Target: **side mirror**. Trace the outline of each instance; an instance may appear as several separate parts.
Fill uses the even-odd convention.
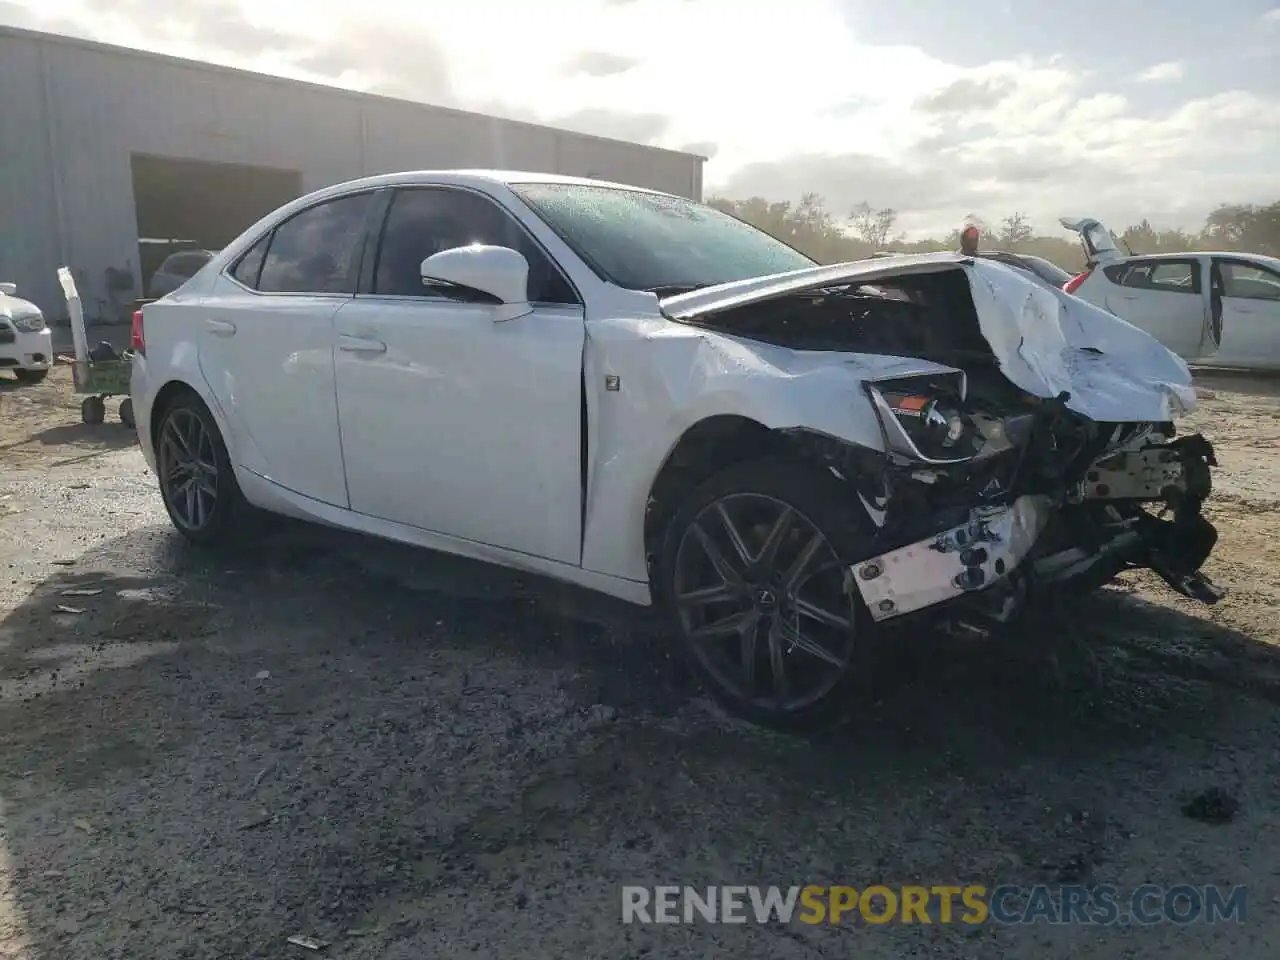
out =
[[[0,295],[12,296],[16,295],[17,287],[16,283],[10,282],[0,282]]]
[[[478,291],[493,297],[501,303],[498,320],[509,320],[530,312],[527,295],[529,266],[525,257],[517,251],[508,247],[474,244],[442,251],[424,260],[421,265],[421,275],[425,283],[441,282]]]

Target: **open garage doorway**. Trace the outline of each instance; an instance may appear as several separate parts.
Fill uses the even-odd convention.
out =
[[[183,250],[219,250],[268,212],[301,195],[301,172],[276,168],[132,154],[131,161],[143,296],[150,297],[151,280],[159,266],[170,254]]]

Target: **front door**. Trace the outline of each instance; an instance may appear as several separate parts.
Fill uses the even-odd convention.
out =
[[[472,541],[572,564],[581,562],[581,369],[585,332],[582,302],[559,269],[517,222],[490,197],[458,187],[399,188],[392,196],[372,264],[356,297],[335,315],[337,395],[347,482],[353,511]],[[489,299],[466,289],[424,285],[419,266],[430,254],[475,242],[515,247],[530,261],[530,314],[503,322]]]
[[[346,507],[348,503],[339,436],[333,361],[333,317],[353,296],[372,193],[346,196],[314,206],[290,218],[248,250],[200,307],[199,362],[204,377],[230,423],[231,445],[239,465],[293,492],[329,504]]]
[[[1248,368],[1280,369],[1280,271],[1256,262],[1215,257],[1214,267],[1221,280],[1222,344],[1213,360],[1215,364]]]

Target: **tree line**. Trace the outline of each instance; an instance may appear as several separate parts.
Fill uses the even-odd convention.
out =
[[[707,202],[781,239],[821,263],[834,263],[863,258],[880,251],[919,253],[959,249],[961,231],[968,225],[977,225],[982,233],[981,248],[1016,252],[1042,257],[1073,273],[1084,267],[1084,253],[1077,237],[1058,227],[1058,237],[1038,233],[1025,214],[1016,212],[999,220],[994,228],[974,214],[946,236],[907,242],[897,229],[897,211],[862,202],[842,217],[829,211],[822,196],[811,192],[795,203],[754,197],[735,201],[718,196]],[[1146,220],[1126,228],[1119,236],[1135,254],[1143,254],[1205,250],[1232,250],[1280,256],[1280,200],[1269,205],[1224,204],[1210,212],[1201,231],[1157,230]]]

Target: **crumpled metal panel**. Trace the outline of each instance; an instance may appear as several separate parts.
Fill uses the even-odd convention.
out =
[[[963,270],[966,274],[982,332],[1007,378],[1032,395],[1047,398],[1070,392],[1069,408],[1094,420],[1119,422],[1170,421],[1195,409],[1195,394],[1187,364],[1142,330],[1074,296],[1044,287],[1011,268],[997,262],[943,253],[878,259],[816,268],[708,288],[664,299],[660,306],[669,317],[689,319],[802,291],[840,285],[859,280],[869,283],[904,275]]]

